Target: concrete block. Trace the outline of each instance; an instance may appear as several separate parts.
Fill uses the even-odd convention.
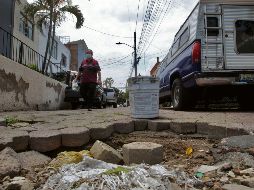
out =
[[[118,164],[122,161],[122,157],[120,153],[116,150],[108,145],[102,142],[97,140],[94,144],[90,150],[90,152],[93,156],[96,159],[104,161],[109,163]]]
[[[159,131],[171,129],[170,128],[171,121],[169,120],[150,120],[152,121],[148,121],[148,129],[152,131]]]
[[[71,127],[63,129],[60,130],[62,135],[62,146],[71,147],[78,147],[84,145],[88,143],[90,139],[90,134],[89,129],[88,129],[84,127]]]
[[[134,120],[134,130],[137,131],[145,131],[147,129],[148,125],[148,120],[141,119],[139,120]]]
[[[53,130],[42,130],[40,131],[36,131],[32,132],[29,134],[30,138],[30,147],[33,151],[34,150],[41,152],[46,152],[50,151],[55,150],[61,146],[61,131]]]
[[[196,133],[197,129],[196,128],[196,124],[194,121],[193,123],[187,122],[172,122],[170,126],[170,129],[174,132],[180,134],[192,134]]]
[[[224,126],[220,126],[219,124],[213,123],[208,123],[210,124],[204,123],[199,123],[195,124],[197,125],[197,133],[200,134],[204,134],[208,135],[208,138],[215,139],[219,139],[227,137],[227,128]]]
[[[117,133],[124,134],[128,134],[134,131],[134,122],[132,121],[128,122],[124,122],[116,123],[113,124],[114,128],[114,131]]]
[[[227,137],[236,136],[245,135],[249,135],[249,132],[244,129],[240,128],[227,128]]]
[[[6,129],[2,129],[4,130],[0,130],[0,150],[4,149],[6,147],[10,147],[12,148],[16,151],[23,151],[27,149],[28,148],[29,140],[29,136],[28,132],[22,130]]]
[[[99,140],[106,139],[110,137],[114,131],[114,127],[113,125],[109,125],[105,127],[94,127],[89,129],[90,131],[90,135],[91,139],[95,140]]]
[[[163,160],[163,146],[159,144],[147,142],[134,142],[132,143],[131,143],[123,145],[123,157],[125,164],[129,165],[132,164],[137,164],[144,163],[153,165],[154,164],[158,164],[162,162]]]
[[[237,148],[246,149],[254,147],[254,135],[245,135],[243,136],[234,136],[226,138],[221,140],[221,145],[226,146],[232,148]]]

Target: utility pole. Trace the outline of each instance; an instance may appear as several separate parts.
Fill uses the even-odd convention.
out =
[[[136,43],[136,30],[134,33],[134,65],[135,73],[135,77],[137,77],[137,56]]]

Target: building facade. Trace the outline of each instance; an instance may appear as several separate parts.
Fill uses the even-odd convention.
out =
[[[81,64],[85,56],[85,52],[88,48],[84,40],[83,39],[81,40],[75,41],[65,44],[66,47],[68,47],[71,53],[70,70],[77,71]]]
[[[157,57],[157,61],[150,71],[150,76],[156,77],[159,67],[160,66],[159,57]]]
[[[27,65],[36,64],[39,70],[41,69],[46,48],[47,38],[47,28],[48,27],[44,26],[42,32],[39,28],[33,21],[25,16],[24,11],[24,7],[28,2],[25,0],[0,0],[0,53],[6,57],[10,58],[15,61]],[[60,41],[58,37],[55,37],[55,41],[51,58],[52,63],[49,67],[49,71],[53,73],[61,72],[59,70],[69,70],[69,68],[71,57],[70,50]]]

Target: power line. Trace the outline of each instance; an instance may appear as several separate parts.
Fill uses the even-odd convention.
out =
[[[121,36],[107,33],[94,29],[87,26],[83,26],[86,28],[90,30],[92,30],[99,33],[110,36],[114,37],[123,38],[132,38],[134,37]]]

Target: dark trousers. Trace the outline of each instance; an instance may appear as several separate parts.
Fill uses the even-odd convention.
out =
[[[92,108],[94,97],[95,99],[96,88],[96,84],[94,83],[81,83],[80,86],[80,93],[81,95],[84,99],[87,104],[88,108]]]

